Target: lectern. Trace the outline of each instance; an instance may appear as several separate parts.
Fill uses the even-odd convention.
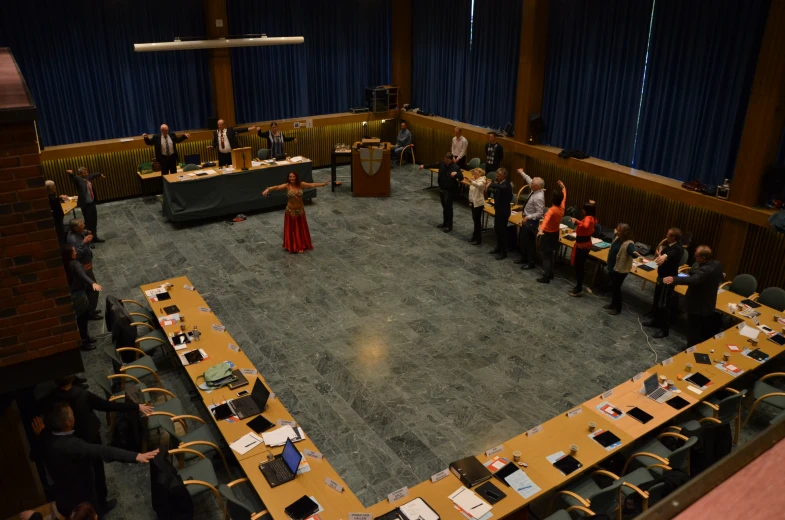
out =
[[[391,144],[386,142],[375,146],[364,146],[360,143],[355,143],[352,152],[352,166],[351,170],[353,197],[390,197],[390,184]]]
[[[232,165],[233,169],[238,170],[245,170],[250,169],[252,165],[251,162],[251,147],[245,147],[243,148],[238,148],[232,149]]]

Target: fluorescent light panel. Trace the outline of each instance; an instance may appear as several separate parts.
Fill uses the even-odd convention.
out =
[[[164,42],[134,44],[134,52],[150,52],[171,51],[194,50],[239,47],[247,47],[281,45],[302,44],[305,39],[301,36],[293,37],[271,37],[218,39]]]

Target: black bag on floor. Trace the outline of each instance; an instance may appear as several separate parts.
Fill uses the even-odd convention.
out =
[[[160,520],[192,520],[194,516],[194,506],[190,495],[182,479],[168,458],[168,445],[162,444],[159,452],[150,464],[151,488],[151,494],[152,506]]]

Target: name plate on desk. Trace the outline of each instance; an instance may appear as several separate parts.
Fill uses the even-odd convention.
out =
[[[184,289],[187,290],[191,291],[195,291],[195,288],[193,286],[186,284],[184,284]]]
[[[409,492],[408,487],[403,487],[388,494],[388,499],[389,503],[394,502],[408,496]]]
[[[323,455],[321,453],[308,449],[304,449],[303,452],[305,455],[316,460],[321,460],[323,459]]]
[[[689,347],[684,351],[688,354],[692,353],[696,350],[696,346],[692,346],[690,347]]]
[[[526,432],[527,437],[530,437],[542,431],[542,425],[539,425],[531,429]]]
[[[213,331],[220,332],[225,332],[226,329],[225,326],[214,324],[211,326]]]
[[[338,483],[334,481],[328,477],[325,477],[325,484],[329,487],[333,489],[337,492],[340,493],[343,491],[343,487]]]
[[[636,382],[641,379],[644,375],[644,374],[645,373],[641,372],[632,377],[632,382]]]
[[[446,469],[442,471],[435,474],[431,476],[431,480],[433,484],[445,478],[450,475],[450,469]]]
[[[613,389],[611,389],[601,395],[601,399],[606,400],[612,396],[613,394]]]
[[[254,376],[257,374],[257,370],[252,368],[243,368],[239,370],[243,375],[250,376]]]
[[[579,407],[575,409],[570,411],[566,414],[568,418],[571,418],[581,413],[582,412],[582,408]]]
[[[240,352],[240,350],[239,346],[229,343],[227,348],[235,352]]]
[[[348,520],[373,520],[373,515],[369,513],[349,513],[348,516]]]
[[[713,337],[716,339],[720,339],[724,337],[724,332],[720,332]]]
[[[488,449],[485,453],[487,457],[490,457],[504,450],[504,446],[502,445],[498,445],[498,446]]]
[[[198,307],[198,309],[200,312],[209,313],[211,312],[211,309],[208,307]]]
[[[277,424],[279,426],[285,426],[287,425],[293,427],[291,428],[295,428],[297,425],[295,421],[291,421],[282,419],[278,419]]]
[[[673,362],[673,358],[671,357],[666,359],[665,359],[661,362],[662,366],[666,366],[672,363]]]

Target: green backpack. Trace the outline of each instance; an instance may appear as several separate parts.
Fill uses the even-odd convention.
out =
[[[197,378],[197,383],[199,378],[203,378],[206,388],[211,390],[219,388],[237,380],[237,376],[232,373],[232,366],[225,362],[223,362],[212,366],[205,371],[206,372]]]

